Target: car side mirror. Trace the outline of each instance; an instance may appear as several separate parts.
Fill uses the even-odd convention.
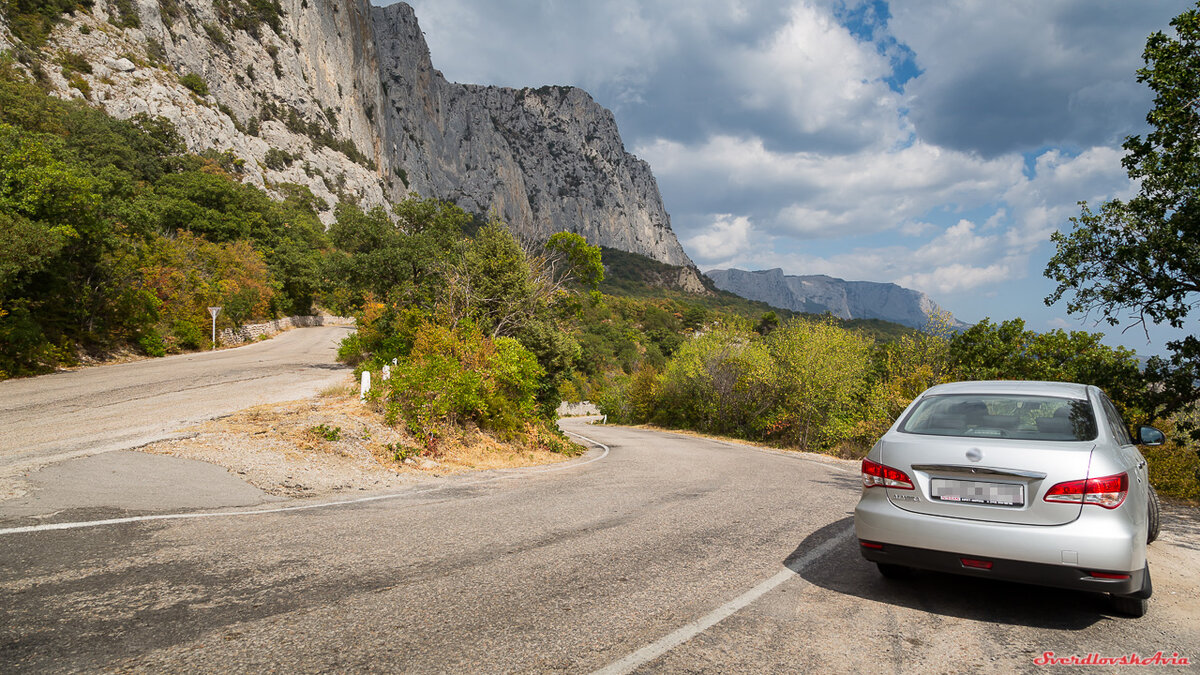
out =
[[[1140,426],[1137,431],[1137,435],[1135,440],[1138,445],[1153,446],[1162,445],[1165,441],[1165,434],[1157,428],[1146,426]]]

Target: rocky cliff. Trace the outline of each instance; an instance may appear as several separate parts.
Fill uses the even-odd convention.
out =
[[[304,184],[326,203],[321,219],[331,223],[336,202],[346,198],[369,208],[412,192],[451,200],[470,211],[498,216],[523,239],[540,240],[564,229],[584,235],[592,243],[642,254],[666,263],[694,267],[675,237],[649,165],[625,151],[613,115],[580,89],[559,86],[520,90],[449,83],[434,67],[412,8],[402,3],[376,8],[366,0],[279,0],[278,4],[240,0],[95,0],[90,9],[65,17],[40,52],[44,76],[61,97],[87,98],[118,118],[143,113],[163,116],[175,123],[192,151],[228,151],[240,161],[244,181],[270,190],[282,183]],[[6,26],[0,25],[0,48],[15,41]],[[87,69],[58,67],[82,57]]]
[[[754,271],[727,269],[706,272],[718,288],[752,300],[762,301],[774,306],[801,312],[817,314],[829,313],[842,319],[881,319],[916,328],[924,328],[933,315],[943,311],[924,293],[888,283],[846,281],[823,275],[797,276],[784,274],[781,269]],[[961,328],[967,325],[950,317],[951,328]]]

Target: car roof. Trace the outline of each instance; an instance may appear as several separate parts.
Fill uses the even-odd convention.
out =
[[[1088,400],[1090,386],[1074,383],[1041,381],[999,380],[991,381],[974,381],[947,383],[930,388],[924,395],[964,394],[996,394],[1052,396]]]

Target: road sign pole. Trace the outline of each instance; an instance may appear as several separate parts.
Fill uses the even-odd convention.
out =
[[[215,350],[216,346],[216,338],[215,327],[216,317],[223,307],[218,306],[214,307],[207,307],[212,317],[212,349]]]

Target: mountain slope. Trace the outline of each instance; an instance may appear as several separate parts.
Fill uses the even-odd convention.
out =
[[[823,275],[794,276],[784,274],[781,269],[754,271],[731,269],[710,271],[705,274],[721,289],[741,296],[798,312],[815,314],[828,313],[843,319],[882,319],[915,328],[924,328],[931,317],[942,311],[928,296],[921,292],[886,283],[846,281]],[[951,317],[951,326],[957,328],[966,326]]]
[[[577,231],[592,243],[634,252],[671,264],[693,266],[673,233],[653,175],[645,163],[625,151],[613,116],[581,90],[564,86],[520,90],[449,83],[435,70],[412,8],[402,3],[376,8],[366,0],[250,2],[246,0],[95,0],[89,9],[67,15],[40,50],[21,47],[24,59],[60,97],[87,99],[118,118],[143,113],[174,121],[191,151],[227,151],[241,161],[242,180],[269,189],[284,182],[308,186],[324,203],[322,221],[332,222],[332,207],[343,198],[369,208],[400,199],[410,191],[450,200],[475,213],[494,213],[522,238],[541,241],[556,231]],[[0,45],[22,46],[5,24],[0,22]]]

